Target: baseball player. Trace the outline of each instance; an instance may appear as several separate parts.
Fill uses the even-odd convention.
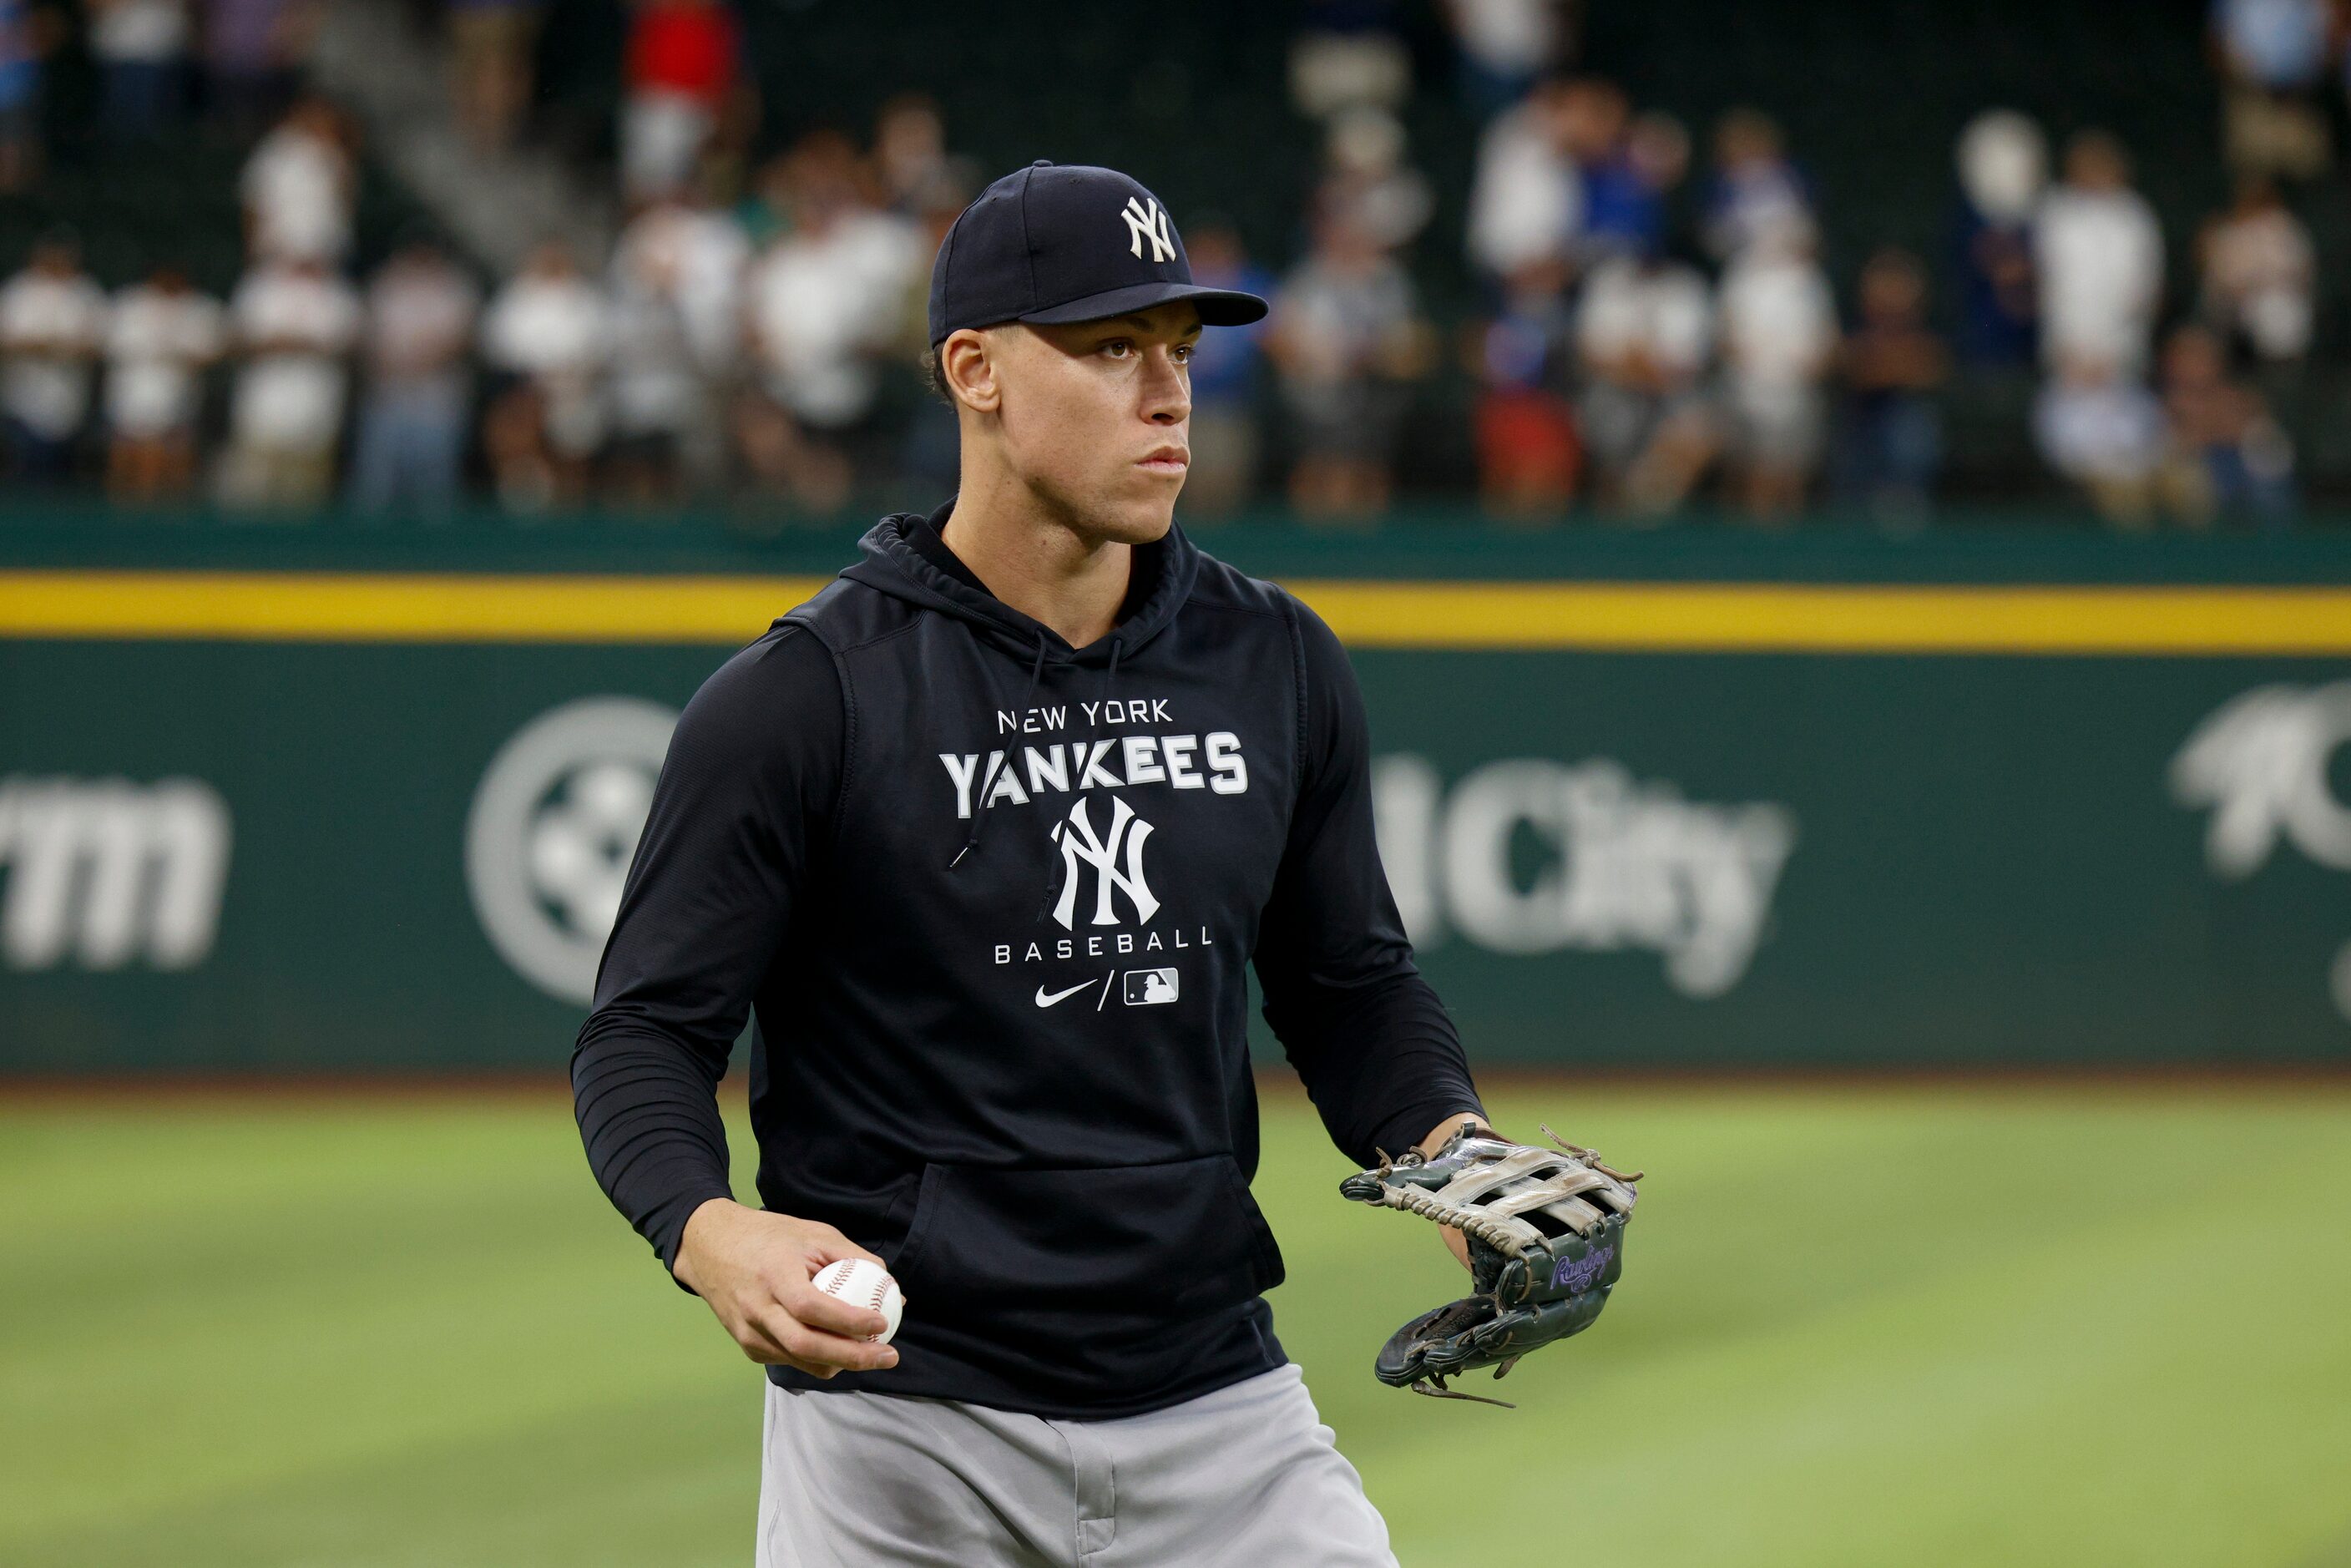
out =
[[[1452,1024],[1415,964],[1374,847],[1365,713],[1332,632],[1297,599],[1204,554],[1172,519],[1187,464],[1187,362],[1199,332],[1260,319],[1263,299],[1196,285],[1165,208],[1122,172],[1040,162],[995,182],[960,215],[937,253],[928,304],[935,381],[960,421],[960,486],[935,512],[887,517],[862,538],[861,560],[709,677],[678,722],[571,1066],[579,1122],[596,1177],[684,1288],[700,1295],[767,1378],[759,1564],[1363,1566],[1393,1563],[1384,1528],[1275,1337],[1264,1293],[1284,1278],[1280,1250],[1250,1194],[1259,1129],[1245,1035],[1247,965],[1255,964],[1268,1017],[1336,1145],[1360,1166],[1439,1145],[1483,1113]],[[760,1208],[735,1202],[715,1089],[747,1017]],[[841,1259],[878,1260],[904,1291],[904,1326],[883,1345],[881,1315],[817,1291],[811,1276]]]

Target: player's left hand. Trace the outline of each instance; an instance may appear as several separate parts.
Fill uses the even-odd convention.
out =
[[[1482,1124],[1481,1119],[1473,1113],[1465,1113],[1449,1117],[1440,1124],[1416,1146],[1423,1156],[1432,1156],[1458,1128],[1467,1124]],[[1452,1227],[1440,1227],[1440,1235],[1447,1248],[1465,1270],[1475,1274],[1468,1239],[1459,1229]]]

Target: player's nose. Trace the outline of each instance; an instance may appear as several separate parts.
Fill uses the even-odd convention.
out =
[[[1147,352],[1144,382],[1144,416],[1155,423],[1170,425],[1182,423],[1188,417],[1190,401],[1187,373],[1172,349],[1157,348]]]

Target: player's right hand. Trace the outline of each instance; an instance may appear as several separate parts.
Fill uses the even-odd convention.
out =
[[[829,1225],[745,1207],[728,1199],[713,1198],[695,1208],[684,1231],[673,1271],[677,1279],[703,1298],[748,1358],[758,1364],[789,1365],[820,1378],[830,1378],[841,1370],[882,1370],[898,1364],[894,1347],[867,1341],[886,1327],[882,1313],[828,1296],[810,1282],[818,1270],[847,1258],[883,1261]]]

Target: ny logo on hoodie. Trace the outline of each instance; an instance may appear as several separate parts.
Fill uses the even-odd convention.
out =
[[[1073,928],[1081,862],[1092,867],[1097,873],[1095,907],[1092,922],[1096,926],[1119,925],[1113,904],[1113,890],[1123,891],[1134,905],[1139,924],[1147,924],[1160,908],[1143,874],[1143,846],[1154,830],[1152,824],[1140,819],[1123,800],[1112,797],[1113,813],[1106,838],[1098,834],[1088,814],[1088,800],[1082,797],[1074,803],[1066,819],[1052,825],[1050,836],[1061,847],[1064,876],[1054,916],[1065,930]],[[1124,870],[1118,864],[1123,846]]]

